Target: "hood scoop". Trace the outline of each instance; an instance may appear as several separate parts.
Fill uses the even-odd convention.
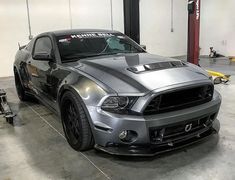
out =
[[[165,62],[160,62],[148,64],[135,66],[131,67],[129,67],[126,69],[132,72],[137,74],[140,73],[148,71],[153,71],[166,69],[173,68],[185,67],[188,66],[184,63],[180,61],[169,61]]]

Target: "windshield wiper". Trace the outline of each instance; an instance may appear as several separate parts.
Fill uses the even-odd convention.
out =
[[[106,55],[110,55],[121,54],[120,52],[117,52],[113,53],[106,53],[96,54],[88,55],[85,57],[94,57]]]
[[[89,54],[91,55],[87,54],[75,54],[71,55],[63,56],[62,59],[64,59],[66,61],[77,61],[84,58],[93,57],[100,55],[98,54]]]
[[[87,58],[94,57],[109,55],[120,55],[126,53],[134,53],[132,52],[113,52],[109,53],[102,53],[98,54],[100,53],[94,54],[83,54],[77,55],[79,54],[75,55],[71,55],[63,58],[61,59],[64,59],[65,62],[71,62],[78,61],[78,60]]]

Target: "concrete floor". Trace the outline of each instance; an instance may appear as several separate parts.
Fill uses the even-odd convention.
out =
[[[0,78],[0,88],[6,89],[9,101],[13,111],[17,113],[13,126],[6,123],[4,118],[0,115],[0,179],[84,179],[180,179],[212,179],[231,180],[235,179],[235,108],[234,104],[235,100],[235,66],[229,66],[229,61],[221,59],[216,62],[210,62],[205,59],[201,59],[201,64],[205,67],[222,71],[223,72],[232,74],[232,81],[227,85],[216,85],[216,89],[223,95],[223,101],[221,109],[218,117],[221,122],[221,129],[220,134],[212,137],[207,141],[176,151],[159,156],[150,158],[116,157],[92,150],[82,153],[74,151],[67,143],[64,137],[61,124],[59,118],[42,105],[34,103],[23,103],[18,100],[14,87],[13,78]]]

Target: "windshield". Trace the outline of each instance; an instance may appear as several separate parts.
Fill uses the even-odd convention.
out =
[[[124,35],[120,33],[84,33],[82,34],[77,34],[58,36],[56,37],[59,50],[62,62],[65,62],[76,61],[83,58],[98,56],[104,55],[108,55],[124,53],[138,53],[145,52],[140,46],[130,39]]]

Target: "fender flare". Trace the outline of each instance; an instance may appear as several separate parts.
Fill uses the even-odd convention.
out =
[[[14,78],[15,76],[15,70],[18,75],[20,80],[20,82],[23,86],[25,84],[21,83],[23,82],[21,76],[20,72],[16,65],[15,64],[13,68],[14,74]]]
[[[67,84],[66,84],[64,85],[60,88],[60,90],[58,94],[58,98],[57,103],[58,101],[59,112],[60,118],[61,116],[61,110],[60,112],[61,106],[61,100],[63,96],[64,93],[68,91],[72,92],[79,100],[79,102],[80,102],[87,117],[88,121],[89,124],[93,135],[94,133],[94,126],[92,122],[92,120],[90,116],[89,112],[86,106],[78,92],[74,89],[75,88]]]

